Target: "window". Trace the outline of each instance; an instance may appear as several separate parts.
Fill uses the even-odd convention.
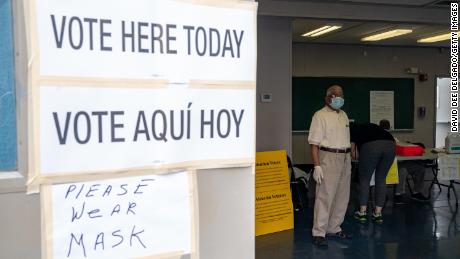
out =
[[[13,38],[12,11],[11,0],[0,0],[0,171],[17,171],[17,148],[16,115],[15,91],[14,84],[14,71]]]

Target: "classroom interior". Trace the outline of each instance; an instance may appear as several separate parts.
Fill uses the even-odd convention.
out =
[[[448,123],[444,115],[447,92],[437,90],[441,84],[445,87],[449,85],[445,80],[450,76],[450,41],[445,41],[429,44],[416,43],[417,37],[449,31],[449,6],[451,1],[417,0],[259,0],[257,23],[256,151],[286,150],[294,163],[308,170],[311,166],[310,148],[307,141],[308,132],[304,130],[293,130],[293,77],[342,78],[413,78],[413,128],[396,130],[392,133],[399,139],[414,142],[422,142],[428,147],[442,146]],[[261,236],[254,239],[248,237],[244,228],[251,228],[252,224],[237,227],[233,219],[246,216],[239,212],[254,213],[254,208],[247,207],[248,203],[226,206],[220,201],[245,199],[254,195],[238,191],[252,188],[248,186],[238,186],[237,191],[230,193],[220,193],[221,186],[240,183],[247,175],[240,169],[210,169],[201,171],[198,182],[203,188],[199,199],[210,206],[201,207],[203,229],[200,234],[201,258],[235,258],[240,253],[227,244],[232,243],[246,254],[255,251],[254,257],[259,259],[276,258],[460,258],[460,219],[454,199],[447,197],[447,188],[435,186],[432,190],[432,200],[427,204],[419,204],[407,198],[404,206],[396,206],[392,201],[392,188],[388,188],[388,201],[383,211],[387,221],[384,226],[360,225],[353,220],[352,215],[357,203],[356,184],[352,185],[352,193],[344,226],[356,236],[352,241],[332,241],[327,249],[318,249],[311,243],[312,211],[315,184],[311,180],[303,203],[304,207],[294,213],[295,229]],[[26,195],[25,180],[13,175],[0,178],[0,230],[0,258],[40,258],[41,245],[40,195]],[[371,43],[363,43],[359,40],[363,35],[394,27],[410,27],[415,32],[397,38]],[[14,48],[24,49],[26,43],[20,40],[25,27],[20,16],[21,1],[12,1],[12,18],[15,29]],[[305,38],[300,35],[323,24],[341,24],[342,28],[318,38]],[[227,233],[218,239],[209,238],[216,232]],[[270,94],[270,102],[262,102],[261,97]],[[428,173],[426,193],[433,174]],[[422,106],[425,110],[423,117],[417,113]],[[25,129],[18,129],[19,134],[25,134]],[[420,74],[427,74],[426,78],[420,79]],[[418,72],[407,70],[416,67]],[[1,0],[2,5],[10,0]],[[222,216],[217,221],[215,214]]]
[[[308,132],[304,129],[296,129],[294,103],[299,98],[292,93],[296,78],[399,78],[413,78],[413,127],[392,130],[392,134],[400,140],[423,143],[427,147],[442,147],[449,129],[450,93],[450,41],[445,41],[429,44],[418,43],[417,39],[422,36],[449,31],[449,22],[441,15],[448,1],[358,1],[303,1],[285,5],[271,1],[272,12],[279,8],[283,14],[291,12],[294,17],[279,17],[259,16],[258,41],[265,43],[259,45],[258,61],[259,67],[257,93],[272,93],[272,103],[257,102],[257,151],[272,150],[280,147],[290,151],[294,165],[303,166],[308,173],[312,163],[308,141]],[[460,241],[457,208],[455,200],[445,187],[429,189],[433,174],[428,170],[426,174],[425,194],[431,193],[431,201],[425,204],[416,202],[405,196],[405,205],[395,205],[393,199],[394,189],[390,185],[387,189],[387,200],[384,210],[385,226],[358,224],[352,215],[358,206],[357,181],[352,183],[351,196],[343,228],[355,235],[352,241],[330,240],[327,250],[312,245],[311,234],[315,185],[310,182],[305,207],[295,213],[295,230],[256,237],[256,258],[458,258],[460,254],[459,245]],[[390,39],[364,44],[360,39],[373,31],[404,27],[413,29],[412,33]],[[304,33],[328,24],[344,26],[340,29],[316,38],[301,37]],[[360,9],[371,8],[376,10],[371,14],[352,12],[352,8]],[[327,14],[313,11],[312,7],[327,8]],[[428,74],[427,78],[421,78],[419,74]],[[354,103],[349,103],[352,111]],[[418,69],[414,74],[412,67]],[[347,102],[346,87],[344,93]],[[259,11],[264,11],[263,4]],[[309,121],[311,118],[300,118]]]

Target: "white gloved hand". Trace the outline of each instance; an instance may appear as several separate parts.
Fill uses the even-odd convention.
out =
[[[314,168],[313,177],[315,181],[319,184],[321,184],[323,178],[323,174],[321,166],[315,166]]]

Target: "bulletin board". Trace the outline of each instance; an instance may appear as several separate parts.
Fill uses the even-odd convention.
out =
[[[14,71],[13,48],[13,31],[11,11],[11,1],[0,0],[0,5],[0,61],[0,171],[13,171],[17,169],[16,113],[16,109],[14,83]]]

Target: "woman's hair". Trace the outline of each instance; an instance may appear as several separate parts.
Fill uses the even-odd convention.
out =
[[[384,119],[382,119],[381,121],[380,119],[379,126],[382,128],[386,130],[389,130],[390,128],[390,122],[388,120]]]

